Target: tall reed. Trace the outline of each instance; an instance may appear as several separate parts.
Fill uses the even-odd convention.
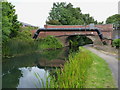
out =
[[[13,56],[11,55],[15,56],[13,55],[23,54],[31,52],[36,51],[47,49],[53,49],[62,48],[63,46],[59,41],[59,40],[52,36],[49,36],[43,39],[33,40],[29,35],[28,37],[29,33],[28,32],[24,32],[24,34],[19,33],[21,34],[17,37],[12,39],[11,39],[8,41],[4,43],[3,44],[2,50],[3,52],[3,56]]]
[[[67,63],[65,64],[63,69],[59,70],[57,68],[56,75],[57,73],[57,77],[53,76],[53,78],[52,76],[50,80],[50,84],[49,88],[83,88],[85,83],[86,78],[88,74],[87,72],[91,65],[93,61],[93,57],[90,54],[90,52],[83,48],[80,48],[80,51],[76,53],[71,53],[69,56],[69,61],[65,62]]]
[[[25,53],[23,54],[28,53],[32,51],[34,51],[38,48],[35,47],[37,47],[34,42],[35,41],[30,40],[32,41],[23,40],[19,39],[12,39],[10,40],[3,45],[3,55],[9,56],[14,55],[20,54]]]

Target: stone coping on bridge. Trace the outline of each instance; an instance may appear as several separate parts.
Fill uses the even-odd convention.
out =
[[[38,30],[45,31],[52,31],[50,30],[55,31],[60,31],[58,30],[63,31],[77,31],[82,30],[80,31],[84,30],[82,31],[88,30],[95,31],[93,30],[98,30],[100,29],[95,27],[94,29],[89,28],[85,28],[83,27],[81,28],[41,28]]]
[[[50,28],[48,29],[53,28],[89,28],[90,30],[90,26],[88,25],[84,26],[86,25],[44,25],[45,30],[46,29]],[[114,27],[113,29],[113,24],[97,24],[99,25],[94,25],[95,30],[97,28],[98,28],[102,31],[113,31]]]
[[[84,25],[52,25],[46,24],[48,25],[43,25],[46,26],[86,26]],[[94,24],[97,25],[114,25],[112,24]],[[88,26],[90,25],[85,25]]]

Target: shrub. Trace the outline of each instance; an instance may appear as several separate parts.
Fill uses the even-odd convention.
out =
[[[53,49],[62,48],[63,46],[58,39],[53,36],[47,36],[46,38],[42,39],[38,39],[38,48],[41,49]]]
[[[24,31],[18,32],[18,34],[16,38],[17,39],[21,39],[27,41],[33,41],[32,37],[32,33],[29,31],[28,30]]]
[[[120,46],[120,39],[117,39],[113,40],[113,46],[116,46],[114,47],[119,48]]]

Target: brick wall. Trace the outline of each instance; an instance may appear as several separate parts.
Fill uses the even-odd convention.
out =
[[[103,37],[110,39],[112,39],[113,25],[111,24],[103,24],[101,25],[95,25],[95,27],[99,28],[101,31],[103,35]],[[72,34],[77,33],[85,34],[84,33],[90,34],[93,33],[93,34],[96,35],[98,34],[95,32],[84,32],[76,31],[72,32],[64,31],[66,32],[60,31],[55,32],[57,31],[52,32],[54,31],[47,31],[49,32],[45,32],[47,36],[48,35],[57,35],[55,36],[60,35],[66,35],[74,33]],[[85,28],[85,26],[82,25],[44,25],[45,28]],[[88,29],[89,27],[90,26],[86,26]],[[42,37],[43,35],[42,36],[43,33],[41,32]]]
[[[81,25],[44,25],[44,28],[86,28],[84,27],[88,28],[89,26],[90,25],[85,26]],[[103,24],[101,25],[95,25],[95,27],[100,28],[101,31],[109,31],[113,30],[113,25],[111,24]]]
[[[89,34],[94,35],[92,34],[97,35],[97,32],[93,32],[91,31],[87,32],[83,31],[73,31],[75,32],[71,31],[45,31],[47,32],[42,31],[39,33],[39,37],[44,37],[50,35],[56,36],[69,35],[78,35],[78,34],[82,35]]]

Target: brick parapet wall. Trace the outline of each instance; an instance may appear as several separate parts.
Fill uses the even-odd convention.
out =
[[[76,33],[81,34],[90,34],[97,35],[97,33],[95,32],[88,31],[90,32],[86,31],[87,32],[83,31],[82,32],[80,31],[41,31],[39,35],[39,37],[44,37],[48,35],[52,35],[56,36],[63,35],[69,35],[78,34]],[[101,25],[95,25],[95,27],[99,28],[101,31],[103,35],[103,37],[110,39],[112,39],[113,25],[111,24],[103,24]],[[81,25],[44,25],[44,28],[47,28],[45,29],[50,28],[85,28],[85,26]],[[33,30],[32,32],[33,36],[34,34],[36,31],[37,30]],[[89,28],[89,26],[86,26],[86,28]]]
[[[99,28],[101,31],[103,35],[103,37],[108,38],[108,39],[112,39],[112,32],[113,32],[113,24],[102,24],[102,25],[95,25],[96,28]],[[83,25],[44,25],[44,28],[48,29],[47,28],[85,28],[86,27],[86,28],[89,28],[89,25],[86,26],[83,26]],[[58,33],[57,35],[62,33],[62,31],[60,31],[61,33],[58,32],[55,32]],[[79,32],[76,33],[82,33],[83,34],[82,32],[79,31]],[[96,33],[94,31],[93,34],[95,34],[96,35]],[[66,33],[70,33],[66,31]],[[52,35],[54,32],[51,33]],[[75,31],[73,33],[75,33]],[[65,33],[63,33],[64,35]],[[49,32],[50,33],[50,32]],[[84,32],[85,33],[85,32]],[[89,32],[88,32],[89,33]],[[91,32],[90,32],[91,33]]]
[[[69,35],[78,35],[78,34],[82,35],[89,34],[93,35],[97,35],[97,32],[93,32],[91,31],[87,32],[83,31],[73,31],[75,32],[71,31],[45,31],[47,32],[41,31],[39,37],[44,37],[50,35],[56,36]]]
[[[84,27],[89,28],[89,25],[86,26],[82,25],[44,25],[44,28],[47,28],[45,29],[50,28],[86,28]],[[98,25],[95,25],[95,27],[100,28],[101,31],[112,31],[113,29],[113,24],[102,24]]]

